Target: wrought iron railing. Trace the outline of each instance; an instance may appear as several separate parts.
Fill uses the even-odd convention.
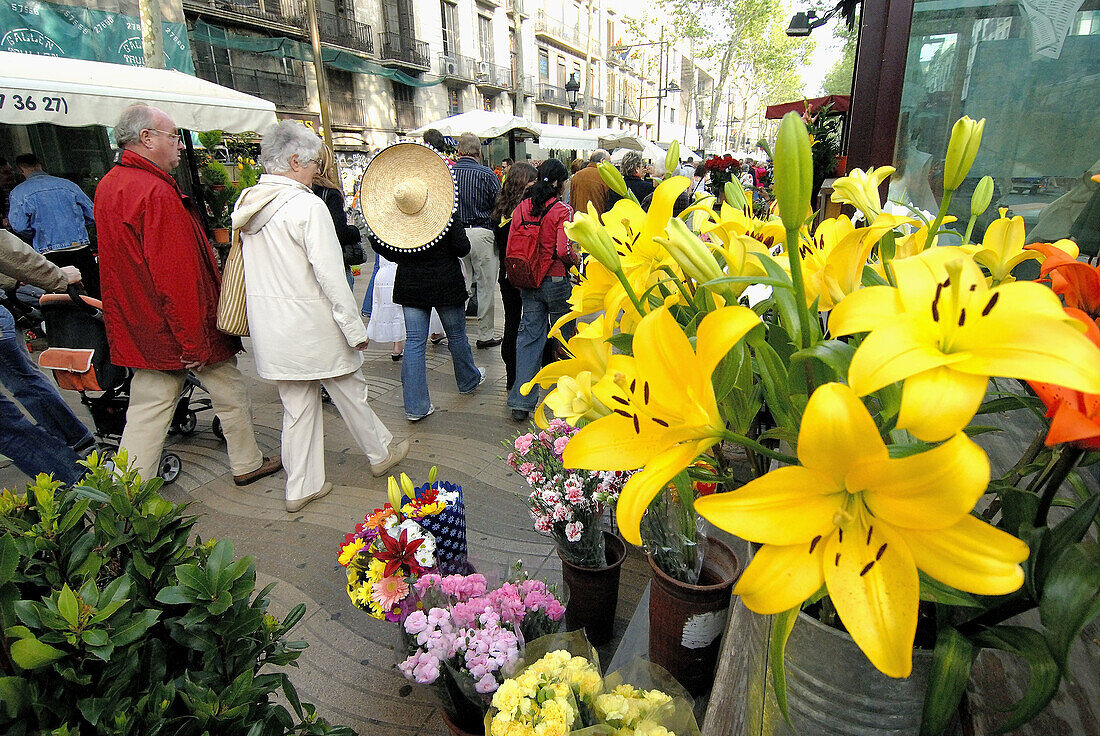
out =
[[[379,56],[381,60],[400,62],[425,69],[430,68],[430,60],[428,43],[414,38],[408,35],[392,32],[380,32]]]
[[[476,81],[479,86],[491,87],[501,89],[511,89],[513,86],[513,81],[512,68],[500,66],[484,61],[476,62]]]
[[[371,26],[346,17],[325,12],[318,12],[319,33],[322,41],[330,44],[337,45],[373,54],[375,46]]]
[[[197,59],[195,63],[197,77],[235,89],[267,100],[282,108],[305,108],[307,101],[307,91],[304,76],[292,75],[264,70],[237,66],[215,65],[207,60]]]
[[[438,74],[447,78],[471,81],[475,79],[475,67],[476,63],[473,58],[465,56],[450,54],[442,54],[438,56]]]
[[[185,0],[185,5],[206,11],[212,9],[215,14],[219,11],[238,14],[265,21],[302,27],[305,22],[305,10],[303,0]]]
[[[365,100],[336,98],[329,101],[329,106],[334,124],[338,125],[360,127],[366,125],[370,118],[370,107]]]
[[[537,102],[558,105],[564,107],[568,107],[568,98],[564,88],[544,83],[540,83],[538,89],[537,97],[536,98]]]
[[[395,122],[398,131],[406,132],[421,127],[422,108],[410,102],[400,101],[395,100],[394,104],[395,112]]]

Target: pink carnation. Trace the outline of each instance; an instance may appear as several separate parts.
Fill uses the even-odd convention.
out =
[[[534,440],[533,434],[525,434],[516,438],[514,445],[516,450],[522,454],[525,455],[530,448]]]
[[[518,465],[517,470],[525,476],[530,475],[534,471],[535,467],[534,463],[529,462],[525,462]]]
[[[584,527],[583,523],[577,521],[566,524],[565,531],[566,537],[568,541],[573,542],[580,541]]]
[[[572,514],[569,508],[560,503],[555,505],[551,515],[552,519],[556,522],[564,521],[567,519],[571,518]]]
[[[535,530],[544,534],[549,533],[552,525],[550,517],[542,515],[535,516],[534,525]]]
[[[562,456],[569,441],[569,437],[560,437],[554,440],[554,453],[560,457]]]
[[[576,488],[567,488],[565,496],[567,501],[573,505],[577,505],[583,503],[585,499],[585,497],[582,489]]]
[[[487,694],[495,692],[498,688],[498,683],[493,675],[487,673],[475,683],[475,688],[478,693]]]

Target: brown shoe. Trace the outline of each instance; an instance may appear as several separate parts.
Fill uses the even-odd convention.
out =
[[[410,446],[409,442],[407,439],[390,446],[387,459],[376,465],[371,464],[371,471],[374,476],[378,477],[386,474],[386,472],[403,460],[407,456]]]
[[[241,475],[234,475],[234,483],[238,486],[244,486],[271,475],[282,469],[281,456],[277,454],[271,457],[264,457],[261,466],[255,470]]]
[[[313,494],[299,499],[285,501],[285,507],[288,513],[294,513],[300,510],[313,501],[327,495],[333,488],[332,482],[325,482],[322,486],[320,490]]]

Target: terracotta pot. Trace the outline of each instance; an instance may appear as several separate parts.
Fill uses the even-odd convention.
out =
[[[562,563],[563,578],[570,594],[566,606],[566,628],[571,631],[583,628],[591,644],[599,647],[612,639],[621,568],[626,555],[626,543],[615,534],[604,531],[606,557],[609,562],[606,566],[597,568],[579,567],[569,562],[559,553]]]
[[[228,245],[231,241],[231,232],[230,228],[213,228],[212,232],[215,244]]]
[[[723,632],[726,625],[732,588],[741,572],[740,562],[730,547],[717,539],[708,539],[699,585],[693,585],[682,582],[668,575],[657,566],[652,557],[648,558],[652,573],[649,614],[649,659],[666,669],[694,696],[707,692],[713,682]]]
[[[447,713],[446,711],[441,709],[440,713],[452,736],[484,736],[485,731],[483,724],[477,731],[469,731],[456,724]]]

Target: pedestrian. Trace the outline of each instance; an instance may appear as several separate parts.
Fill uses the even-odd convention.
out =
[[[101,296],[99,268],[92,250],[87,225],[94,223],[93,202],[81,188],[70,180],[46,174],[34,153],[16,156],[15,162],[25,180],[10,191],[7,215],[10,227],[16,233],[29,239],[34,249],[58,266],[73,265],[81,271],[84,288],[93,299]]]
[[[610,156],[606,150],[597,149],[589,156],[589,164],[573,175],[569,182],[570,202],[574,210],[584,212],[590,212],[590,205],[596,214],[602,214],[608,209],[608,197],[610,190],[608,186],[601,177],[597,167],[599,163],[609,160]]]
[[[628,190],[634,193],[636,200],[640,203],[655,190],[655,186],[653,180],[646,176],[645,164],[641,154],[636,151],[628,151],[623,157],[619,165],[619,169],[625,181]],[[608,209],[623,197],[614,192],[608,192]]]
[[[470,253],[464,259],[467,290],[476,285],[477,307],[477,349],[487,349],[500,345],[502,340],[494,336],[495,318],[495,283],[499,268],[494,242],[492,212],[500,190],[500,183],[491,169],[479,163],[481,152],[481,141],[474,133],[464,133],[458,139],[458,158],[453,168],[458,187],[458,216],[470,244]]]
[[[507,250],[507,243],[512,215],[519,203],[527,196],[528,190],[537,177],[537,170],[532,164],[522,162],[511,167],[494,210],[494,240],[500,264],[498,279],[504,308],[504,331],[501,346],[501,355],[506,367],[506,388],[510,391],[515,381],[516,365],[516,344],[522,307],[522,301],[519,289],[508,281],[504,264]]]
[[[358,228],[350,222],[344,207],[344,197],[339,184],[339,173],[332,150],[327,145],[322,144],[319,167],[311,188],[314,194],[321,198],[329,211],[337,236],[345,271],[345,276],[350,288],[354,289],[354,277],[351,266],[358,266],[366,260],[361,243],[362,236]]]
[[[249,397],[234,356],[242,349],[240,339],[220,333],[215,326],[221,275],[197,212],[169,173],[178,165],[183,144],[173,120],[161,110],[138,102],[124,110],[114,131],[122,152],[118,163],[103,177],[95,193],[95,214],[100,251],[104,320],[114,365],[133,368],[125,427],[120,445],[127,450],[133,467],[146,479],[157,474],[164,440],[188,371],[194,372],[208,392],[224,432],[235,484],[244,485],[277,472],[282,466],[279,456],[264,458],[255,440]]]
[[[393,301],[393,290],[396,277],[397,265],[380,254],[374,254],[380,265],[374,292],[372,314],[367,326],[368,340],[393,343],[391,358],[394,362],[402,360],[406,333],[402,307]],[[442,340],[443,328],[437,312],[433,309],[431,313],[429,333],[434,344]]]
[[[401,142],[384,149],[371,159],[364,171],[362,208],[370,233],[369,242],[375,251],[398,264],[392,299],[403,307],[406,337],[402,367],[403,402],[407,420],[415,423],[434,413],[427,382],[425,357],[431,309],[437,310],[445,330],[458,390],[465,395],[474,391],[485,379],[485,371],[476,366],[466,333],[464,305],[468,296],[459,260],[471,251],[465,229],[455,215],[457,204],[457,185],[448,162],[431,147],[411,142]]]
[[[261,377],[275,382],[283,408],[282,452],[286,473],[285,508],[294,513],[333,489],[325,476],[324,431],[320,389],[323,385],[355,440],[369,460],[372,474],[379,477],[407,456],[409,441],[393,442],[393,436],[368,405],[368,385],[360,370],[368,336],[346,281],[336,232],[327,207],[311,191],[324,154],[321,139],[297,121],[282,121],[264,134],[259,160],[265,172],[256,185],[243,192],[233,212],[233,229],[239,233],[245,270],[246,302],[256,368]]]
[[[550,328],[571,309],[568,302],[572,286],[568,272],[570,267],[579,264],[580,260],[565,234],[564,225],[573,217],[573,209],[561,201],[561,193],[569,177],[565,165],[555,159],[549,159],[538,168],[536,181],[514,212],[509,237],[513,238],[522,222],[539,221],[538,242],[540,256],[550,260],[549,269],[538,288],[521,288],[522,313],[516,347],[516,376],[507,401],[513,421],[526,421],[539,402],[539,388],[535,386],[524,396],[521,391],[524,385],[532,380],[540,367]],[[572,331],[564,326],[561,333],[567,340]]]
[[[513,159],[507,157],[502,160],[500,167],[501,173],[501,179],[502,185],[508,174],[510,169],[514,164]]]
[[[30,478],[44,472],[69,485],[76,484],[86,471],[76,463],[95,448],[95,438],[67,405],[54,385],[29,358],[22,335],[9,311],[0,305],[0,382],[16,401],[0,393],[0,453],[10,458],[20,470]],[[25,282],[49,291],[65,291],[70,284],[80,283],[80,271],[72,266],[58,267],[8,231],[0,229],[0,288],[11,288],[17,282]],[[23,408],[35,422],[27,420]]]

